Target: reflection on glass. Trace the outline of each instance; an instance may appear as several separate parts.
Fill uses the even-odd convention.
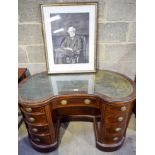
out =
[[[79,91],[80,90],[87,91],[88,87],[88,81],[82,81],[79,80],[75,81],[57,81],[58,90],[63,91],[61,90],[66,91]]]
[[[58,95],[61,92],[78,92],[85,91],[87,93],[93,94],[94,92],[94,86],[93,75],[64,75],[62,76],[51,76],[51,81],[53,89],[53,91],[54,95]]]
[[[46,22],[52,22],[58,20],[62,19],[61,18],[60,15],[56,15],[56,16],[51,17],[46,20]]]
[[[26,99],[31,100],[40,99],[44,97],[46,97],[50,94],[53,94],[53,88],[51,86],[52,84],[51,83],[50,76],[48,76],[45,74],[40,74],[36,76],[35,76],[29,80],[28,80],[22,85],[23,86],[19,88],[19,96],[21,96]]]
[[[100,93],[112,98],[120,98],[125,97],[131,94],[133,90],[133,88],[131,84],[127,79],[122,76],[118,74],[112,73],[114,72],[105,71],[101,71],[97,73],[95,81],[95,90],[96,92],[100,92]]]
[[[60,29],[53,31],[53,33],[58,33],[64,31],[64,28],[60,28]]]
[[[29,100],[33,100],[40,99],[49,95],[54,95],[65,94],[71,92],[75,92],[80,94],[80,92],[84,92],[88,94],[93,94],[97,93],[98,94],[105,95],[111,98],[121,98],[129,96],[133,91],[133,87],[128,79],[118,74],[108,71],[98,71],[97,73],[81,74],[73,74],[61,75],[63,74],[57,75],[49,75],[45,73],[42,73],[34,76],[21,85],[19,89],[19,96],[22,96],[24,99]]]

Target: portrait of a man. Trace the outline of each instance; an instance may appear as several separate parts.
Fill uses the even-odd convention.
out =
[[[71,64],[84,63],[88,63],[89,57],[88,51],[89,37],[89,17],[88,13],[75,13],[71,14],[72,13],[68,14],[51,14],[51,18],[52,17],[60,19],[55,22],[51,23],[52,31],[53,50],[54,54],[54,60],[55,64]]]
[[[82,58],[81,59],[82,55],[81,52],[83,52],[82,49],[83,45],[82,44],[82,38],[81,40],[80,36],[76,35],[76,29],[73,27],[69,27],[67,31],[68,33],[68,34],[63,40],[60,46],[61,46],[61,47],[55,50],[55,56],[56,54],[55,58],[56,63],[77,63],[81,62]]]

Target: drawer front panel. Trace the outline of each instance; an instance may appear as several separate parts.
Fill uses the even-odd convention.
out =
[[[47,120],[45,115],[25,115],[25,117],[26,121],[32,124],[47,124]]]
[[[106,112],[105,120],[104,120],[106,124],[116,123],[121,124],[126,122],[127,120],[127,115],[125,114],[119,114],[111,113],[107,114]]]
[[[50,135],[43,136],[33,135],[35,134],[30,134],[30,136],[33,142],[37,144],[39,144],[46,145],[51,144],[51,139]]]
[[[123,104],[125,105],[110,105],[106,106],[106,112],[108,113],[112,112],[113,113],[127,113],[129,110],[129,105],[127,104]]]
[[[103,131],[105,131],[105,135],[118,134],[123,135],[125,129],[125,125],[123,124],[119,125],[121,124],[117,123],[116,124],[110,125],[105,126],[105,130]]]
[[[22,106],[21,108],[24,113],[43,113],[44,115],[45,112],[44,107],[39,107],[33,108],[35,107],[31,108],[33,107],[28,107]]]
[[[64,98],[54,99],[51,101],[53,105],[53,107],[56,107],[54,108],[58,107],[73,106],[93,106],[98,107],[99,105],[98,100],[96,98],[92,97],[81,97],[83,98],[79,97],[71,97],[73,98],[67,97],[69,98]]]
[[[121,140],[123,136],[118,134],[113,134],[110,136],[105,136],[104,139],[104,143],[109,144],[113,144],[117,143]]]
[[[29,130],[31,133],[40,134],[48,134],[49,133],[49,129],[48,126],[38,126],[28,125]]]

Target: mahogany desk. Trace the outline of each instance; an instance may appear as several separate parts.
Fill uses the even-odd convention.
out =
[[[53,75],[49,75],[45,72],[37,74],[26,79],[19,84],[19,105],[23,115],[24,121],[26,125],[29,137],[30,142],[35,149],[42,152],[48,152],[53,150],[58,147],[59,137],[59,133],[60,123],[63,121],[92,121],[94,125],[94,129],[96,140],[96,147],[104,151],[112,151],[116,150],[121,147],[124,141],[127,127],[134,103],[135,97],[135,83],[127,77],[123,75],[114,72],[102,70],[100,70],[95,73],[69,74]]]

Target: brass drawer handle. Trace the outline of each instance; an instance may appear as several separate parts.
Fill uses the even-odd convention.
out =
[[[121,128],[115,128],[115,131],[118,132],[122,130]]]
[[[127,109],[127,107],[126,106],[122,106],[121,109],[121,111],[126,111]]]
[[[86,104],[90,104],[91,102],[91,100],[89,99],[85,99],[84,102]]]
[[[113,140],[114,141],[118,141],[120,139],[118,137],[114,137]]]
[[[122,117],[118,117],[118,121],[120,122],[124,120],[124,118]]]
[[[40,142],[40,139],[38,138],[34,138],[35,143],[36,142]]]
[[[24,109],[28,112],[32,112],[32,108],[26,108]]]
[[[29,119],[30,122],[34,122],[35,120],[35,118],[31,117]]]
[[[38,129],[36,128],[32,128],[33,133],[34,132],[38,132]]]
[[[61,105],[66,105],[67,104],[67,100],[61,100],[60,104],[61,102]]]

